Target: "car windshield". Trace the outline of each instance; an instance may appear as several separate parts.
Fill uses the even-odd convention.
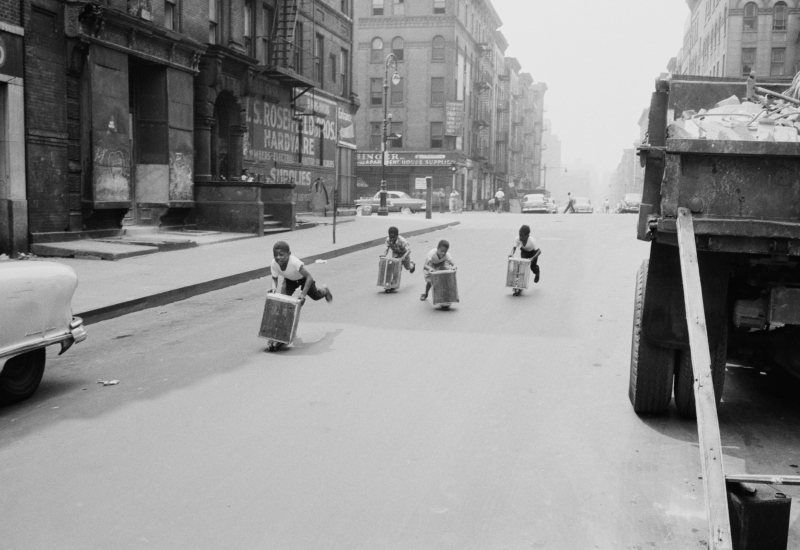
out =
[[[624,201],[630,203],[636,203],[641,202],[642,196],[641,194],[633,193],[629,193],[624,195]]]

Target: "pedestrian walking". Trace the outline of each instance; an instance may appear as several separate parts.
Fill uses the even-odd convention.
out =
[[[386,240],[386,250],[381,257],[386,257],[391,250],[394,258],[401,259],[403,267],[413,274],[415,270],[415,264],[410,259],[411,248],[407,240],[399,235],[399,231],[397,227],[390,227],[388,230],[388,236]]]
[[[531,259],[530,269],[534,274],[534,283],[538,283],[540,278],[540,268],[538,265],[538,259],[542,251],[536,246],[535,242],[531,236],[531,228],[527,225],[522,225],[519,231],[518,237],[514,242],[509,258],[513,257],[519,247],[521,259]]]
[[[332,294],[327,285],[321,284],[318,288],[313,277],[305,267],[302,261],[291,253],[288,243],[279,240],[273,247],[274,260],[271,265],[272,288],[269,293],[276,293],[278,286],[278,278],[283,277],[284,281],[281,287],[281,294],[291,296],[299,288],[301,289],[299,297],[301,305],[305,303],[306,295],[316,301],[324,298],[329,304],[332,300]]]
[[[495,194],[495,204],[497,213],[501,213],[503,209],[503,203],[505,196],[505,194],[502,189],[498,189],[498,190]]]
[[[568,202],[566,207],[565,208],[564,213],[570,212],[575,213],[574,206],[574,199],[572,198],[570,193],[568,191]]]
[[[449,196],[449,212],[458,212],[458,204],[460,196],[457,190],[453,188]]]
[[[450,246],[448,241],[444,240],[440,240],[437,246],[428,253],[424,267],[424,276],[426,283],[425,291],[419,299],[423,301],[427,300],[432,284],[430,272],[452,269],[456,269],[451,257],[448,251]]]
[[[610,212],[610,203],[608,198],[606,197],[604,201],[604,211],[606,214]]]

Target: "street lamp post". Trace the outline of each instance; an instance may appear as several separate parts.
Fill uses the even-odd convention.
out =
[[[382,140],[382,160],[381,164],[382,170],[382,177],[380,191],[380,202],[378,212],[379,216],[388,216],[387,202],[386,167],[387,143],[388,134],[387,129],[388,123],[391,119],[388,113],[389,70],[390,66],[394,68],[394,73],[392,77],[392,83],[395,85],[399,84],[400,77],[397,71],[397,59],[393,53],[387,56],[385,63],[385,76],[383,86],[383,98],[384,110]]]

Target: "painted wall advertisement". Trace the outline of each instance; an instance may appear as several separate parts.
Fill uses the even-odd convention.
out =
[[[445,109],[445,135],[450,136],[460,136],[463,134],[463,130],[465,114],[463,101],[447,101]]]
[[[286,103],[276,103],[256,98],[246,98],[246,121],[248,131],[243,140],[244,160],[252,174],[264,174],[266,182],[285,183],[292,182],[299,186],[298,193],[308,193],[312,183],[318,178],[327,184],[333,184],[337,141],[337,125],[339,132],[339,142],[341,146],[355,148],[355,137],[352,117],[347,104],[340,105],[335,101],[319,97],[313,97],[307,94],[297,99],[297,112],[293,111],[287,99]],[[301,130],[297,118],[303,121]]]

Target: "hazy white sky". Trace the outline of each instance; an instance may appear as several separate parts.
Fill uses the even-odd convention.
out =
[[[562,165],[568,165],[578,159],[603,171],[614,171],[621,157],[622,149],[631,147],[638,134],[637,122],[643,109],[648,107],[655,80],[682,46],[683,26],[689,11],[685,0],[570,0],[491,0],[503,23],[501,31],[509,42],[508,56],[516,57],[537,82],[545,82],[549,89],[545,96],[546,118],[551,119],[553,132],[562,140]]]

